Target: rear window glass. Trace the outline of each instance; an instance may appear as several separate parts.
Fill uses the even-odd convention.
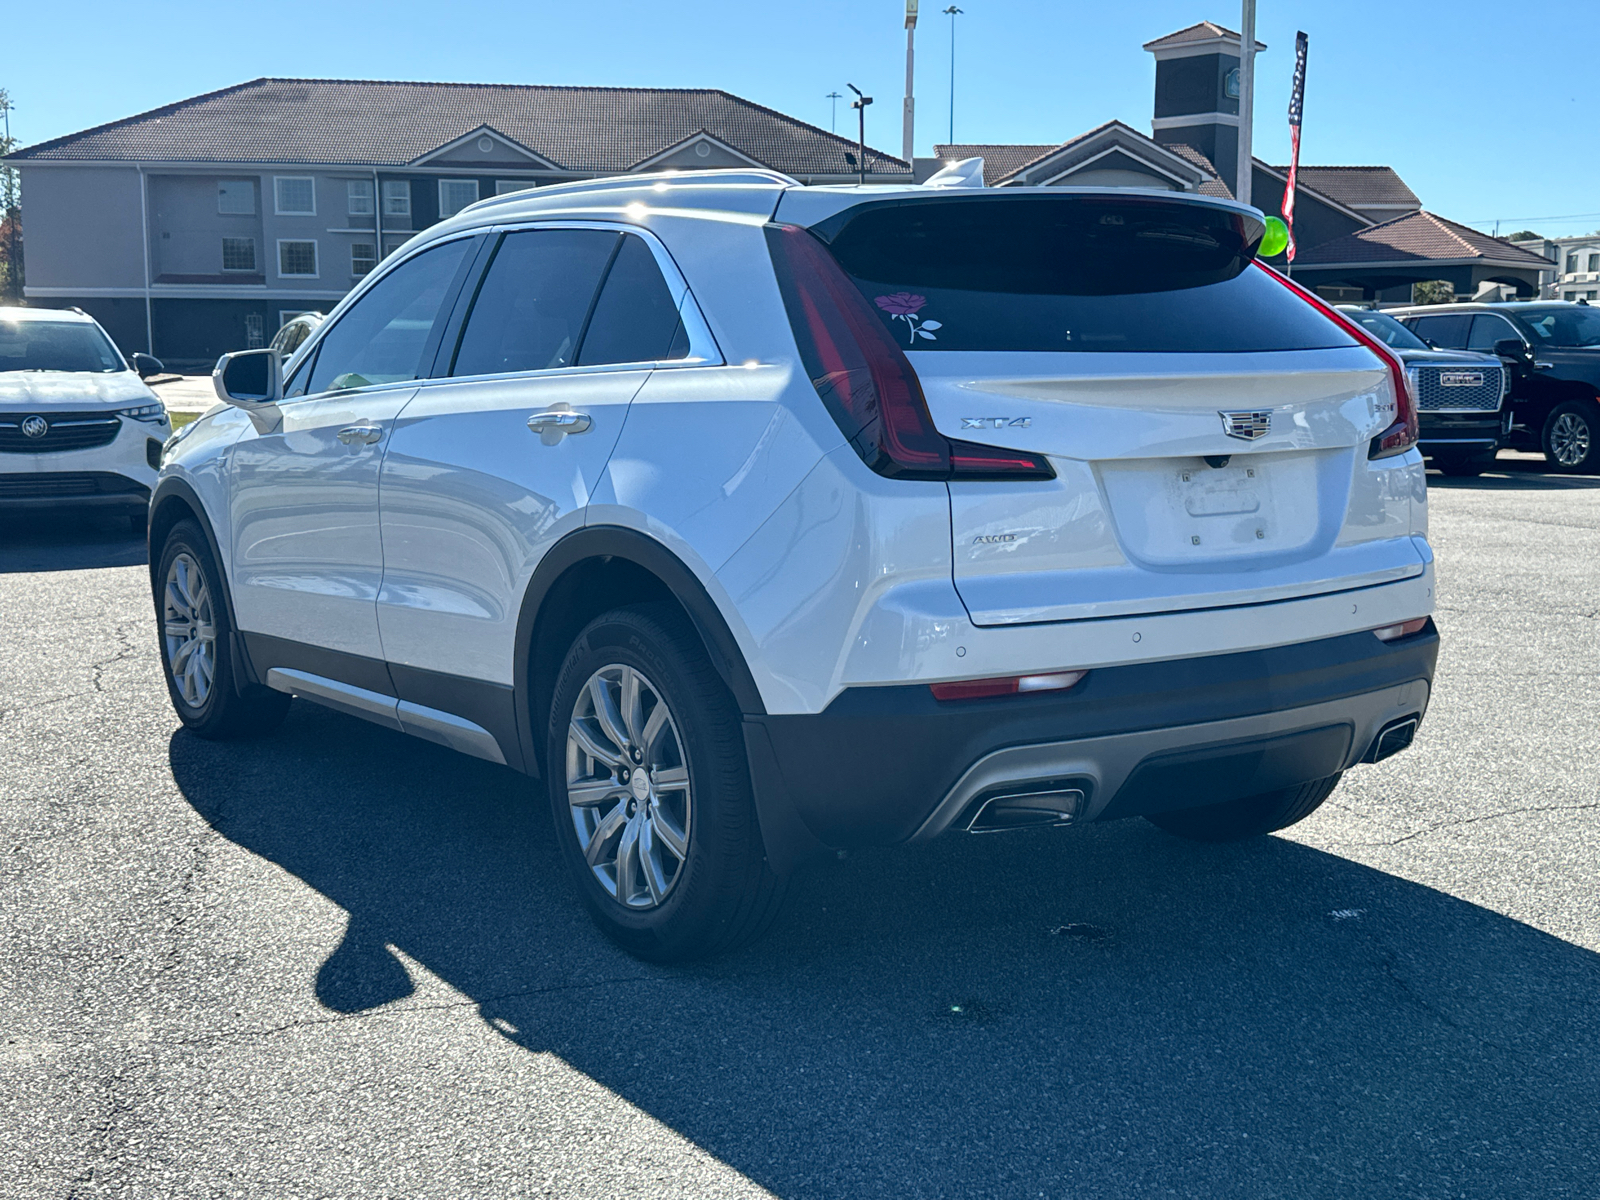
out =
[[[1262,231],[1259,222],[1239,212],[1195,203],[1140,197],[1022,195],[903,201],[852,209],[815,229],[905,350],[1144,352],[1238,352],[1294,350],[1353,345],[1349,336],[1263,272],[1249,267]]]
[[[580,365],[645,362],[685,357],[688,343],[674,338],[680,328],[678,306],[649,248],[641,238],[626,234],[616,254],[582,340],[578,361]]]

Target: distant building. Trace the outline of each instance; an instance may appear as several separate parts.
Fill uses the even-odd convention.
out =
[[[1514,243],[1518,247],[1551,260],[1551,266],[1541,274],[1541,294],[1544,298],[1575,301],[1582,298],[1591,301],[1600,300],[1600,233],[1565,238],[1520,240]]]
[[[687,168],[768,167],[813,183],[854,182],[858,171],[856,143],[720,90],[552,87],[279,79],[260,79],[20,150],[6,160],[21,171],[28,243],[27,298],[34,304],[82,307],[100,320],[125,350],[146,350],[179,364],[208,364],[228,350],[264,345],[285,321],[304,310],[328,310],[382,258],[415,233],[479,199],[512,190],[592,177]],[[905,182],[910,164],[867,148],[867,176],[874,182]]]
[[[935,146],[936,158],[916,163],[917,178],[925,178],[942,164],[981,155],[988,186],[1102,186],[1156,188],[1232,198],[1237,174],[1239,121],[1238,76],[1241,35],[1210,22],[1203,22],[1145,44],[1157,61],[1151,137],[1115,120],[1059,144],[956,144]],[[1528,247],[1485,235],[1423,210],[1420,200],[1390,166],[1300,166],[1295,209],[1296,256],[1292,275],[1331,300],[1410,303],[1415,282],[1444,280],[1469,297],[1487,283],[1502,284],[1516,296],[1538,295],[1541,275],[1553,263]],[[1269,214],[1280,212],[1288,168],[1252,159],[1252,203]]]

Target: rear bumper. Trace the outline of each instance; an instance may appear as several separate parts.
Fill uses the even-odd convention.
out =
[[[940,704],[925,685],[849,689],[818,715],[747,716],[745,730],[764,833],[779,862],[801,849],[894,843],[931,838],[969,818],[977,805],[1000,791],[1052,786],[1083,793],[1073,820],[1096,820],[1209,803],[1320,778],[1354,765],[1366,757],[1381,729],[1426,711],[1438,649],[1438,633],[1431,622],[1423,634],[1388,644],[1365,632],[1263,650],[1096,669],[1070,692]]]
[[[1505,437],[1505,422],[1501,411],[1465,413],[1422,413],[1419,417],[1419,449],[1426,455],[1441,453],[1479,453],[1497,448]]]

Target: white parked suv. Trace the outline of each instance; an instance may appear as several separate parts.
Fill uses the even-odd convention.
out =
[[[136,531],[144,533],[149,499],[170,425],[164,405],[142,380],[163,370],[161,362],[146,354],[134,354],[132,367],[97,322],[79,310],[0,307],[0,511],[13,521],[24,511],[69,507],[92,507],[125,514]]]
[[[660,960],[709,953],[755,935],[772,918],[793,865],[827,849],[1142,815],[1175,834],[1208,840],[1253,836],[1304,818],[1352,767],[1406,747],[1427,707],[1437,648],[1424,476],[1404,369],[1379,341],[1252,258],[1264,228],[1256,209],[1205,198],[1103,190],[809,187],[757,170],[556,185],[478,203],[409,242],[330,315],[285,371],[271,349],[225,356],[216,373],[220,407],[173,439],[151,506],[152,580],[171,695],[182,722],[207,738],[270,730],[296,695],[542,778],[577,889],[602,929],[636,954]]]

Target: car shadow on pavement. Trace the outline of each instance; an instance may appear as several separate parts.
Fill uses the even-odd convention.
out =
[[[1600,1173],[1600,956],[1438,891],[1276,837],[1224,848],[1181,843],[1138,821],[1044,833],[946,839],[927,846],[856,853],[802,874],[773,933],[741,953],[687,968],[650,967],[624,956],[591,929],[562,871],[540,786],[507,771],[297,702],[281,732],[259,742],[216,746],[179,731],[170,743],[171,768],[186,799],[219,834],[288,871],[349,912],[348,932],[317,973],[317,998],[335,1012],[363,1012],[413,991],[392,945],[476,1002],[482,1019],[527,1051],[551,1052],[781,1197],[1416,1195],[1583,1195]]]
[[[8,514],[0,524],[0,573],[65,571],[143,565],[149,560],[145,538],[123,516],[67,509]]]
[[[1600,476],[1567,474],[1551,471],[1542,455],[1517,454],[1513,455],[1502,453],[1491,467],[1481,475],[1473,477],[1450,477],[1432,469],[1427,475],[1427,485],[1433,487],[1479,490],[1587,490],[1600,488]]]

